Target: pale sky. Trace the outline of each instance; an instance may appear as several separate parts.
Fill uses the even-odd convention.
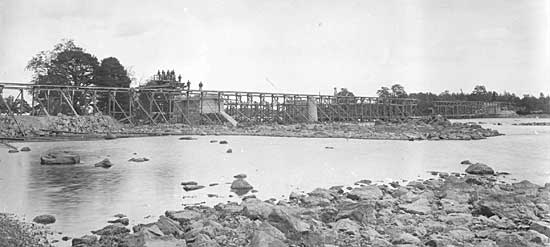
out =
[[[0,0],[0,81],[28,82],[32,75],[24,69],[29,59],[41,50],[49,50],[63,39],[74,39],[76,43],[100,59],[111,56],[117,57],[124,66],[131,68],[137,78],[144,80],[161,69],[173,69],[196,86],[202,80],[206,89],[331,94],[334,87],[346,87],[357,95],[373,96],[380,87],[398,83],[402,84],[408,92],[429,91],[439,93],[445,90],[471,92],[475,85],[482,84],[490,90],[514,92],[519,95],[526,93],[537,95],[541,92],[550,93],[550,0],[348,0],[342,1],[310,0],[204,0],[200,1],[72,0]]]

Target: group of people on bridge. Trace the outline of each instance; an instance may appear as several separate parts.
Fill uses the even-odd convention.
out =
[[[166,71],[162,70],[158,70],[155,80],[168,81],[176,81],[181,82],[182,77],[181,74],[176,77],[174,70],[171,71],[167,70]]]

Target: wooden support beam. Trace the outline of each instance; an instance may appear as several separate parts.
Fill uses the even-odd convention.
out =
[[[60,89],[59,92],[63,98],[67,103],[74,114],[75,116],[79,116],[79,115],[73,106],[73,104],[71,100],[66,96],[64,91],[62,90],[64,89]]]

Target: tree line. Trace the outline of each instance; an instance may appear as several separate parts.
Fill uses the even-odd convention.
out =
[[[418,113],[422,115],[427,115],[431,113],[431,109],[434,101],[470,101],[493,102],[501,102],[510,104],[518,114],[545,113],[550,113],[550,95],[545,95],[541,92],[538,97],[527,94],[520,97],[512,93],[507,92],[499,93],[495,91],[488,91],[485,86],[481,85],[475,86],[471,93],[457,92],[451,92],[447,90],[438,94],[427,92],[412,93],[408,94],[407,93],[402,85],[398,84],[394,84],[390,88],[386,87],[382,87],[377,92],[377,96],[384,98],[412,98],[417,99],[418,103],[417,108]]]

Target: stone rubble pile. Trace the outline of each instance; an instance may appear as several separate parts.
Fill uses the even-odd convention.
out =
[[[526,181],[511,184],[501,180],[495,175],[440,173],[438,177],[424,180],[412,181],[405,185],[395,182],[388,185],[378,185],[365,181],[352,188],[337,186],[327,189],[319,188],[307,194],[292,193],[287,200],[282,200],[276,203],[272,200],[263,201],[253,197],[247,197],[240,203],[231,202],[219,204],[213,207],[202,206],[188,206],[178,211],[168,211],[155,222],[133,226],[131,230],[120,224],[112,224],[89,235],[74,239],[73,246],[87,247],[92,246],[247,246],[255,247],[270,246],[482,246],[544,246],[549,244],[550,230],[550,184],[539,186]]]
[[[19,125],[26,136],[54,136],[66,133],[80,133],[84,134],[103,133],[114,132],[119,131],[123,126],[115,120],[108,116],[101,115],[87,116],[69,116],[63,115],[46,117],[30,116],[15,116],[15,118],[4,115],[0,117],[0,137],[22,137],[19,127]]]

